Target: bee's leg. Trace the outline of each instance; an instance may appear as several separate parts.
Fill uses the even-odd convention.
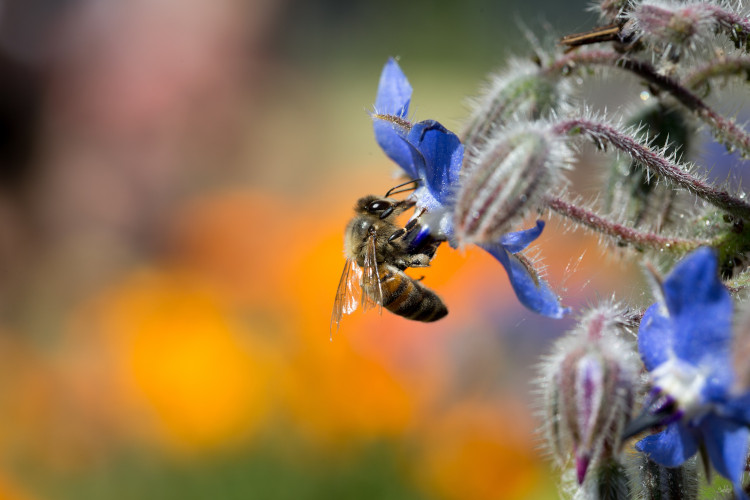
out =
[[[407,234],[407,230],[405,228],[401,228],[395,232],[388,238],[388,242],[392,242],[396,239],[400,238]]]
[[[399,202],[391,206],[385,210],[380,215],[380,219],[385,219],[393,215],[398,215],[402,213],[416,204],[416,201],[407,199]]]
[[[406,224],[405,228],[406,232],[410,232],[418,225],[419,219],[425,212],[427,210],[423,209],[422,210],[418,216],[412,219]]]
[[[427,254],[421,253],[419,254],[410,255],[407,261],[408,267],[429,267],[433,256]]]
[[[419,218],[427,210],[423,209],[422,210],[418,217],[411,220],[407,223],[405,227],[400,229],[392,234],[387,241],[391,242],[396,239],[401,238],[405,236],[410,233],[417,227]]]
[[[420,249],[420,253],[426,255],[430,260],[434,257],[438,247],[442,244],[442,240],[435,240],[427,244],[423,245]]]
[[[391,240],[396,238],[405,236],[410,233],[418,226],[420,217],[426,212],[426,208],[422,208],[419,214],[415,217],[408,221],[404,228],[398,231],[397,237],[395,234],[391,236]]]

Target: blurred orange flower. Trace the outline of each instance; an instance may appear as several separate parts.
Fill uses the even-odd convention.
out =
[[[376,360],[354,351],[344,337],[338,337],[331,343],[327,338],[302,334],[296,353],[290,357],[285,379],[285,403],[291,420],[297,428],[320,444],[343,445],[385,437],[397,436],[410,426],[414,411],[414,394],[410,393],[409,388],[381,363]]]
[[[31,500],[33,497],[23,490],[13,481],[0,472],[0,499],[5,500]]]
[[[419,481],[428,489],[449,500],[528,499],[539,487],[542,470],[535,452],[536,445],[532,439],[533,429],[528,412],[520,403],[505,399],[502,406],[479,402],[466,402],[458,404],[446,413],[425,421],[419,434],[420,456],[414,466]]]
[[[249,306],[278,309],[289,297],[289,292],[294,283],[281,278],[288,263],[297,253],[305,251],[311,236],[310,230],[301,231],[305,224],[297,214],[306,212],[293,206],[282,198],[250,190],[237,190],[224,192],[200,198],[181,208],[176,215],[167,239],[169,250],[168,259],[181,268],[188,269],[214,287],[226,298]]]
[[[230,191],[197,200],[179,212],[169,238],[168,260],[178,272],[141,272],[111,293],[99,313],[122,354],[123,377],[138,401],[146,402],[172,440],[196,447],[213,446],[254,430],[278,397],[294,426],[321,443],[337,443],[354,438],[366,439],[399,433],[411,423],[413,396],[401,379],[369,352],[356,352],[343,336],[330,343],[328,326],[335,288],[343,265],[341,236],[345,223],[340,210],[316,214],[313,205],[251,191]],[[236,315],[243,312],[243,323]]]
[[[152,418],[168,443],[185,450],[204,450],[232,444],[256,431],[270,408],[268,389],[274,364],[266,346],[206,284],[187,273],[144,271],[134,275],[98,302],[94,315],[99,321],[98,326],[109,340],[116,355],[118,375],[135,413],[143,412]]]
[[[0,335],[0,413],[2,420],[0,427],[0,452],[5,459],[28,459],[49,464],[70,466],[79,462],[91,451],[79,439],[81,427],[76,424],[75,409],[65,412],[66,404],[65,384],[61,382],[59,374],[32,342],[28,341],[16,332],[2,331]],[[0,472],[0,498],[5,498],[2,494],[4,489],[3,478]]]

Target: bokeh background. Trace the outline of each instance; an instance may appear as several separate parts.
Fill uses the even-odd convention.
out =
[[[590,28],[597,23],[585,0],[357,1],[330,0],[0,0],[0,499],[34,499],[512,499],[555,498],[556,477],[541,452],[531,392],[537,358],[572,321],[537,318],[517,303],[501,266],[482,252],[441,249],[424,281],[447,302],[451,314],[439,323],[422,326],[386,313],[353,314],[330,341],[329,323],[333,297],[343,265],[342,233],[358,196],[384,193],[394,182],[394,167],[374,143],[369,116],[380,71],[388,56],[398,56],[415,90],[411,107],[417,119],[434,118],[456,131],[467,115],[466,98],[512,54],[531,56],[535,44],[551,45],[557,36]],[[622,299],[643,300],[633,269],[596,249],[596,238],[569,232],[553,216],[535,248],[548,266],[548,278],[574,308],[608,297],[616,288]],[[583,164],[574,174],[582,191],[596,184]],[[607,86],[592,87],[587,95],[613,97]],[[540,38],[525,37],[524,26]]]

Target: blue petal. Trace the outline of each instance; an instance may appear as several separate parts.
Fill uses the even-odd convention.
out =
[[[403,169],[410,178],[415,179],[420,178],[421,174],[419,172],[424,170],[424,159],[419,151],[405,140],[409,130],[393,122],[375,117],[374,118],[373,126],[376,140],[385,153],[390,158]]]
[[[651,371],[655,368],[668,360],[673,350],[672,344],[674,337],[674,325],[670,318],[666,317],[662,314],[662,309],[660,304],[655,304],[647,309],[641,321],[637,340],[639,353],[647,370]]]
[[[501,244],[509,252],[513,254],[520,252],[540,236],[545,226],[544,220],[537,220],[536,226],[532,228],[516,232],[504,234],[501,240]]]
[[[735,489],[741,489],[740,480],[744,469],[750,431],[742,424],[718,417],[714,414],[708,414],[699,425],[703,436],[704,443],[710,459],[717,472],[728,479],[735,485]]]
[[[698,444],[696,440],[687,428],[680,423],[676,422],[667,426],[664,431],[646,437],[635,444],[636,449],[648,455],[650,459],[659,464],[666,467],[677,467],[683,463],[697,452]]]
[[[693,252],[675,266],[664,282],[664,291],[667,308],[674,323],[674,351],[677,357],[696,365],[709,363],[717,369],[727,368],[731,337],[732,300],[727,290],[718,277],[716,253],[711,249],[704,247]],[[731,371],[725,369],[722,373],[712,373],[712,376],[720,377],[727,386],[732,380]]]
[[[750,392],[747,392],[737,397],[734,397],[724,405],[722,415],[726,414],[727,417],[750,426]]]
[[[414,124],[406,140],[417,149],[424,158],[424,169],[420,173],[432,195],[442,204],[446,203],[451,196],[457,184],[463,158],[464,148],[458,137],[436,121],[428,120]]]
[[[561,318],[571,310],[561,306],[559,297],[552,291],[547,282],[540,278],[531,274],[530,270],[515,256],[508,252],[501,243],[496,245],[482,245],[480,246],[495,257],[505,268],[517,297],[522,304],[533,312],[552,318]]]
[[[375,113],[396,115],[404,119],[407,115],[412,92],[412,88],[403,72],[393,58],[389,58],[383,69],[381,74],[375,104]]]

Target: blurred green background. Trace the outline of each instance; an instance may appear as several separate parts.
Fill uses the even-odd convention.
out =
[[[536,43],[551,47],[557,37],[596,25],[585,1],[376,2],[251,0],[65,0],[2,0],[0,8],[0,380],[0,499],[489,499],[554,498],[557,473],[543,460],[530,391],[537,357],[570,322],[535,317],[518,305],[502,268],[486,254],[441,249],[425,281],[445,299],[451,315],[435,325],[414,324],[386,313],[348,316],[331,342],[328,329],[333,297],[343,265],[342,233],[357,197],[387,191],[395,169],[374,143],[369,116],[380,71],[388,57],[397,55],[415,90],[411,110],[418,119],[434,118],[456,131],[467,114],[465,99],[510,55],[530,56]],[[553,219],[538,246],[554,283],[573,307],[593,300],[629,270],[593,250],[594,239],[565,233]],[[534,42],[524,35],[521,23],[539,38]]]

